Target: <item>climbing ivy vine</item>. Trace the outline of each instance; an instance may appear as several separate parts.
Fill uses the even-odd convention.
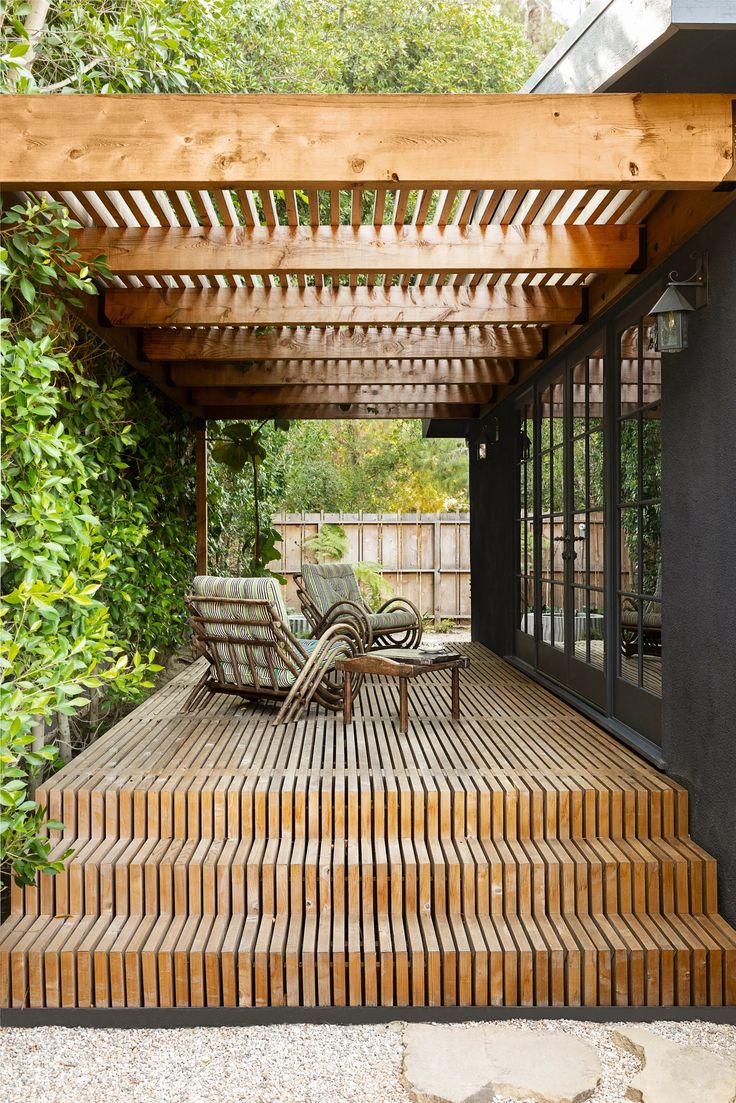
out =
[[[32,883],[37,870],[56,871],[62,859],[50,861],[50,846],[43,811],[33,801],[33,785],[45,769],[66,758],[101,726],[122,700],[138,699],[157,671],[153,649],[171,647],[183,637],[184,617],[181,595],[192,570],[192,444],[187,417],[164,408],[144,381],[133,381],[127,368],[76,322],[68,308],[96,291],[91,276],[104,273],[103,262],[83,267],[71,241],[76,225],[64,207],[42,201],[10,207],[2,216],[2,327],[0,334],[2,365],[2,595],[0,599],[0,707],[3,722],[0,746],[0,862],[21,883]]]

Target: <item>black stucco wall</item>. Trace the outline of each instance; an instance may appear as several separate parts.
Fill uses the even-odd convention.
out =
[[[515,505],[515,418],[512,406],[507,404],[498,415],[498,442],[487,446],[486,459],[478,459],[475,441],[471,438],[469,451],[471,516],[470,539],[472,637],[502,656],[512,651],[514,607],[514,547],[513,520]]]
[[[736,204],[713,221],[651,279],[651,299],[653,303],[669,270],[678,269],[682,279],[693,271],[692,251],[710,253],[710,306],[691,315],[689,350],[666,358],[663,364],[663,751],[670,775],[689,789],[692,837],[718,859],[720,905],[723,915],[736,924]],[[470,447],[472,609],[472,636],[502,656],[513,651],[513,607],[515,467],[515,428],[512,404],[498,409],[500,443],[489,447],[487,460],[478,460],[472,439]],[[612,311],[611,320],[628,309],[631,302],[623,302]]]
[[[718,858],[720,906],[727,918],[736,923],[736,210],[733,205],[699,234],[667,265],[686,277],[692,269],[691,251],[708,251],[710,266],[710,306],[691,315],[689,349],[665,359],[663,367],[663,750],[670,774],[689,788],[692,837]]]

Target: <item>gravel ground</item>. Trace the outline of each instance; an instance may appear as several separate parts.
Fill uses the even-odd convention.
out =
[[[159,1030],[111,1030],[56,1027],[0,1030],[0,1094],[5,1103],[166,1103],[408,1103],[409,1098],[400,1081],[403,1048],[401,1023],[380,1026],[337,1026],[297,1025]],[[536,1031],[564,1031],[591,1042],[599,1051],[604,1075],[591,1103],[625,1103],[625,1087],[640,1065],[636,1057],[621,1051],[610,1038],[615,1026],[566,1020],[531,1022],[513,1019],[506,1024],[509,1029],[527,1028]],[[651,1023],[651,1029],[683,1044],[697,1044],[723,1056],[736,1057],[736,1027],[697,1022],[675,1023]],[[471,1032],[476,1024],[460,1024],[456,1029]]]

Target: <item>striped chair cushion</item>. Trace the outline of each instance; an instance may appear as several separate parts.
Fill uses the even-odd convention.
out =
[[[196,576],[192,586],[193,605],[204,621],[208,633],[213,636],[220,636],[231,644],[237,664],[237,678],[233,670],[231,648],[225,644],[210,644],[221,664],[226,682],[251,686],[256,684],[248,658],[248,649],[243,645],[246,641],[251,644],[251,651],[259,685],[271,688],[289,688],[298,676],[285,664],[284,658],[275,647],[257,647],[257,641],[277,641],[277,635],[274,629],[274,617],[287,624],[287,613],[279,584],[274,578],[221,578],[209,576]],[[207,602],[206,597],[243,598],[269,602],[271,606],[245,606],[237,602]],[[306,659],[318,641],[298,641],[304,656],[295,653],[296,664],[301,666],[300,658]],[[268,663],[267,652],[273,662],[276,686]],[[244,619],[258,621],[256,625],[245,625],[238,622]],[[233,624],[210,623],[207,619],[229,621]]]
[[[642,628],[661,629],[662,625],[662,619],[661,606],[659,602],[651,601],[647,601],[644,605],[642,616]],[[630,606],[628,606],[621,611],[621,625],[625,627],[638,628],[638,617],[637,610]]]
[[[353,568],[350,564],[338,563],[327,564],[303,564],[302,574],[306,590],[320,613],[324,615],[337,602],[349,600],[363,607],[363,600]]]
[[[378,633],[396,629],[413,627],[416,623],[416,617],[410,609],[400,609],[392,611],[368,614],[368,618],[373,632]]]

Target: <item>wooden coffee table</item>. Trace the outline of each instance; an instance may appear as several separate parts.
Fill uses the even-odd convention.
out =
[[[354,675],[380,675],[399,679],[400,710],[399,715],[399,731],[405,735],[408,729],[408,681],[436,671],[451,670],[451,718],[458,721],[460,713],[460,697],[459,670],[468,668],[470,664],[469,658],[456,652],[423,653],[419,650],[399,649],[388,649],[380,652],[376,652],[337,661],[335,669]],[[351,678],[346,677],[344,683],[344,700],[343,717],[345,726],[352,723],[353,701]]]

